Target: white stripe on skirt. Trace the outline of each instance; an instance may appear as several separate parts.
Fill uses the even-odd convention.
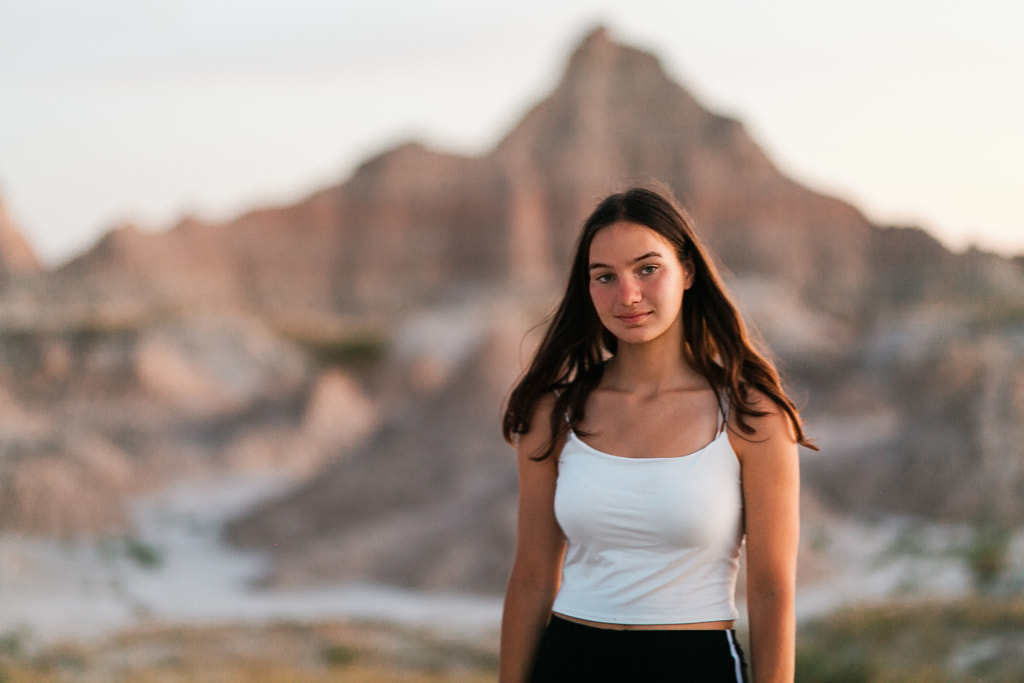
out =
[[[733,658],[737,683],[743,683],[742,666],[740,658],[737,651],[733,633],[731,630],[726,630],[727,638],[729,642],[730,651]]]

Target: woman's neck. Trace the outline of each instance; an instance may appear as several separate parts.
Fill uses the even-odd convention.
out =
[[[653,397],[665,390],[679,388],[704,379],[687,362],[683,353],[681,339],[675,339],[673,335],[665,335],[669,338],[660,338],[644,344],[634,345],[620,343],[615,355],[610,359],[603,378],[608,388]]]

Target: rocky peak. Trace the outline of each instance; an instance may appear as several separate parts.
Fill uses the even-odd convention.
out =
[[[667,74],[657,56],[652,53],[614,41],[607,28],[599,26],[589,32],[570,55],[562,80],[562,86],[582,90],[592,86],[591,94],[599,94],[599,90],[604,89],[604,95],[616,95],[625,100],[634,95],[646,100],[661,87],[671,86],[675,100],[686,102],[691,113],[709,114],[689,92],[675,84]]]
[[[584,154],[601,159],[605,168],[611,163],[617,170],[635,170],[640,159],[648,160],[649,142],[657,141],[669,148],[685,143],[689,146],[713,117],[683,88],[672,81],[654,55],[613,41],[606,29],[599,27],[590,32],[571,54],[561,80],[554,92],[530,112],[499,146],[499,156],[513,155],[525,147],[547,152],[549,156],[572,150],[576,155]],[[636,150],[631,154],[624,154],[626,147]],[[651,167],[646,173],[654,175],[657,169]]]

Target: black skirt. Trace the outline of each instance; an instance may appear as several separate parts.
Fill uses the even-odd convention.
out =
[[[580,624],[553,616],[542,637],[532,677],[533,683],[685,683],[747,683],[747,669],[741,649],[733,630],[623,630],[599,628]]]

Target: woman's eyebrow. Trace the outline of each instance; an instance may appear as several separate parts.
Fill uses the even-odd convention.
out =
[[[658,251],[652,251],[633,259],[630,263],[630,265],[634,264],[652,257],[664,258]],[[601,268],[612,268],[612,266],[602,263],[592,263],[588,266],[590,270]]]

